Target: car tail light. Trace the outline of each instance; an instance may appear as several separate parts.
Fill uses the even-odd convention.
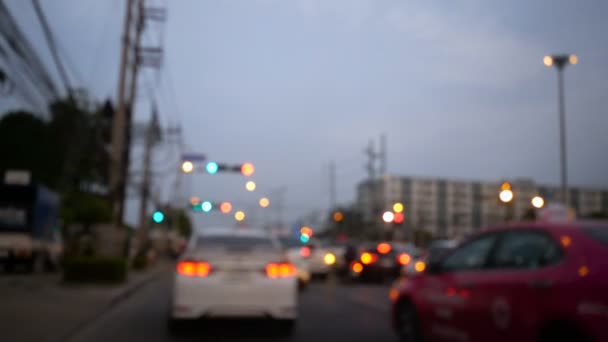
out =
[[[377,245],[377,249],[378,253],[382,254],[386,254],[390,252],[391,250],[392,249],[390,244],[386,243],[381,243]]]
[[[361,273],[363,270],[363,265],[361,263],[354,261],[351,264],[351,268],[353,272],[357,273]]]
[[[411,257],[410,255],[406,253],[403,253],[398,256],[398,262],[402,265],[404,266],[409,264],[411,261]]]
[[[197,276],[200,277],[204,277],[208,276],[211,271],[211,265],[206,262],[182,261],[177,264],[177,273],[183,275],[191,277]]]
[[[426,268],[426,263],[422,261],[417,261],[414,266],[416,271],[420,273],[421,272],[423,272]]]
[[[366,252],[364,252],[363,254],[362,252],[360,259],[363,264],[367,265],[372,263],[376,261],[377,260],[377,256],[374,254]]]
[[[269,278],[273,279],[282,278],[286,278],[294,276],[296,272],[295,268],[292,264],[288,263],[271,263],[266,266],[266,274]]]
[[[303,246],[305,247],[301,247],[300,251],[300,255],[305,258],[306,258],[310,257],[311,251],[309,247],[307,246]]]

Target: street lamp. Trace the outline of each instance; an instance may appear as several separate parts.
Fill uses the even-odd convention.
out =
[[[543,207],[544,205],[544,201],[543,197],[539,196],[536,196],[532,198],[531,201],[532,206],[538,209],[544,208]]]
[[[543,60],[544,64],[548,67],[554,66],[556,68],[558,75],[558,108],[559,114],[560,136],[561,173],[561,196],[562,200],[567,207],[569,207],[569,198],[567,188],[567,169],[566,146],[565,108],[564,101],[563,71],[566,66],[570,64],[574,65],[578,63],[578,56],[570,54],[572,55],[557,55],[545,56]]]
[[[260,207],[265,208],[267,208],[270,204],[269,198],[263,197],[259,200],[259,203]]]
[[[512,201],[514,197],[512,190],[506,189],[504,190],[502,190],[499,194],[499,198],[501,201],[502,202],[506,204]]]
[[[253,181],[248,181],[245,186],[247,191],[252,192],[256,189],[256,183]]]

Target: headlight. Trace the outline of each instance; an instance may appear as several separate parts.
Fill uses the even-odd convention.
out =
[[[328,265],[332,265],[336,263],[336,256],[332,253],[326,253],[324,257],[324,262]]]

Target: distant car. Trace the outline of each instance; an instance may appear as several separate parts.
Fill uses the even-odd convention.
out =
[[[299,283],[300,289],[304,289],[310,283],[311,275],[308,263],[308,259],[310,256],[310,249],[298,240],[291,237],[282,237],[278,239],[286,252],[288,261],[295,265],[297,270],[297,275]]]
[[[169,329],[173,332],[178,332],[184,322],[193,320],[211,318],[248,317],[269,318],[274,319],[282,333],[290,334],[294,327],[298,313],[298,284],[295,266],[289,262],[278,241],[263,232],[254,230],[210,229],[202,233],[193,234],[186,250],[177,263],[174,279],[173,295],[169,320]]]
[[[363,248],[359,256],[358,260],[352,261],[350,265],[350,275],[352,279],[367,281],[377,281],[381,282],[398,278],[401,273],[402,267],[409,264],[413,260],[419,257],[419,251],[414,246],[387,242],[379,242],[372,247],[368,246]]]
[[[474,235],[435,262],[428,264],[426,270],[396,284],[390,291],[393,327],[402,341],[548,341],[608,341],[608,240],[608,224],[596,222],[530,222],[504,225],[485,230]]]
[[[436,262],[446,253],[457,247],[459,241],[455,240],[438,240],[433,242],[425,252],[420,253],[418,257],[414,256],[410,262],[403,264],[402,272],[402,276],[408,277],[413,274],[423,272],[427,264]]]
[[[313,240],[305,245],[307,249],[309,269],[313,278],[321,279],[325,279],[336,266],[339,255],[336,255],[336,249],[326,244],[319,240]]]

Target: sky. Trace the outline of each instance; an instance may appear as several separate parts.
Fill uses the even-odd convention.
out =
[[[164,44],[163,69],[143,71],[136,117],[140,122],[150,116],[150,97],[156,98],[163,127],[181,124],[187,152],[202,153],[210,160],[235,164],[247,161],[255,164],[258,189],[252,194],[244,190],[245,178],[236,174],[206,175],[200,172],[182,177],[183,197],[197,196],[214,201],[230,200],[260,222],[278,217],[279,194],[283,188],[284,221],[289,222],[329,206],[329,161],[336,162],[337,202],[347,204],[354,200],[356,184],[366,177],[364,147],[384,133],[388,138],[388,170],[390,174],[492,181],[527,177],[541,183],[559,183],[559,147],[556,72],[542,65],[543,55],[555,53],[576,53],[580,64],[565,69],[568,165],[571,185],[608,188],[608,112],[608,39],[607,2],[599,0],[580,2],[560,0],[514,1],[298,0],[190,0],[172,1],[148,0],[149,5],[168,4],[168,19],[164,26],[149,26],[143,40],[149,45]],[[116,96],[120,40],[124,8],[123,0],[49,0],[41,2],[56,36],[82,86],[89,88],[96,99]],[[56,75],[30,1],[10,0],[5,2],[52,71]],[[174,176],[180,157],[176,148],[167,143],[156,148],[155,163],[160,196],[168,199],[175,189]],[[197,224],[219,224],[229,219],[218,214],[196,215]],[[258,197],[269,195],[273,210],[255,209]],[[131,199],[127,215],[129,221],[136,222],[136,202]],[[136,146],[133,169],[138,170],[140,149]]]

